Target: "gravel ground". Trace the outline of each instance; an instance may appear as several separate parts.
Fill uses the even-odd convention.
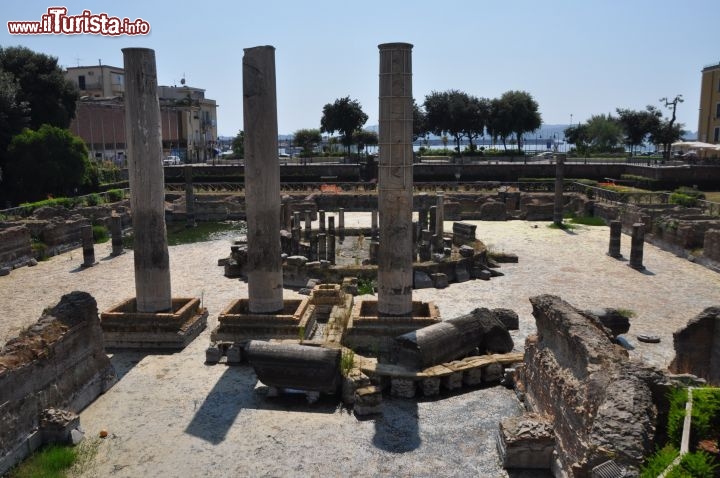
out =
[[[111,358],[121,378],[113,388],[82,412],[81,423],[91,437],[106,428],[111,435],[100,443],[97,456],[83,476],[164,476],[168,477],[281,476],[510,476],[500,466],[493,441],[499,418],[519,413],[520,407],[512,392],[501,387],[471,390],[427,402],[386,398],[382,418],[360,421],[329,399],[307,406],[303,397],[266,398],[250,367],[204,366],[204,352],[220,311],[233,299],[248,294],[245,282],[224,278],[216,260],[229,254],[229,241],[222,240],[170,247],[173,296],[201,296],[210,314],[208,329],[182,352],[166,355],[116,354]],[[644,255],[645,273],[634,271],[623,261],[607,257],[608,227],[580,227],[571,232],[547,228],[547,223],[515,222],[478,222],[478,237],[495,250],[518,253],[520,263],[502,265],[503,278],[454,284],[444,290],[423,289],[414,292],[414,299],[436,301],[444,319],[464,314],[476,307],[505,307],[518,311],[521,329],[513,334],[518,349],[535,329],[528,297],[543,293],[556,294],[579,308],[612,307],[631,309],[637,313],[625,338],[634,357],[664,368],[673,357],[672,333],[706,307],[719,304],[720,275],[647,244]],[[109,259],[110,244],[96,246],[97,267],[81,270],[82,254],[79,249],[29,268],[21,268],[0,279],[0,344],[36,319],[45,307],[55,305],[62,294],[75,290],[86,290],[97,299],[100,311],[134,294],[132,252]],[[347,213],[346,225],[369,224],[369,214]],[[637,333],[660,335],[661,344],[638,343]],[[622,253],[629,258],[630,237],[623,236]],[[286,290],[286,298],[297,297],[294,291]]]

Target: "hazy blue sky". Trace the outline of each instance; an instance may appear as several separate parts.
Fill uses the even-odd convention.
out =
[[[57,57],[62,67],[102,63],[123,67],[121,48],[135,46],[156,49],[159,84],[178,84],[184,75],[189,85],[204,88],[207,96],[218,101],[218,128],[220,135],[234,135],[242,126],[242,48],[273,44],[276,54],[279,133],[286,134],[301,128],[318,127],[323,105],[347,94],[359,100],[369,117],[368,125],[378,124],[378,43],[399,42],[413,43],[413,91],[419,103],[433,90],[459,89],[478,96],[493,98],[512,88],[530,92],[538,102],[544,123],[555,124],[584,121],[593,114],[612,112],[618,107],[640,109],[649,104],[659,105],[658,98],[683,94],[685,102],[678,107],[678,118],[691,131],[697,130],[701,68],[720,62],[717,0],[668,1],[664,0],[464,1],[243,1],[153,1],[149,0],[40,2],[36,0],[2,1],[1,46],[22,45]],[[118,17],[141,18],[150,23],[151,33],[146,36],[103,37],[98,35],[10,35],[4,22],[19,20],[39,21],[49,6],[64,5],[73,16],[85,9]]]

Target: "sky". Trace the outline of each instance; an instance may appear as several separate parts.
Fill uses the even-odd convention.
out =
[[[648,105],[662,106],[658,99],[682,94],[684,101],[677,108],[678,121],[691,131],[697,131],[701,70],[706,66],[719,63],[717,0],[548,0],[544,2],[520,0],[375,1],[317,1],[175,0],[171,2],[143,0],[106,1],[90,0],[14,1],[2,0],[0,47],[20,45],[58,58],[61,67],[102,64],[123,67],[122,47],[142,47],[155,49],[159,85],[179,85],[183,77],[189,86],[203,88],[218,104],[218,134],[232,137],[243,128],[242,95],[242,49],[263,45],[275,46],[279,134],[291,134],[300,128],[319,128],[323,105],[345,96],[358,100],[369,117],[367,126],[378,124],[378,44],[393,42],[413,43],[413,95],[420,104],[430,92],[457,89],[479,97],[494,98],[509,90],[528,91],[538,103],[544,124],[584,123],[593,114],[614,113],[616,108],[643,109]],[[49,7],[66,6],[69,15],[80,15],[84,10],[132,20],[141,19],[149,23],[150,33],[142,36],[60,35],[10,35],[6,21],[39,21]]]

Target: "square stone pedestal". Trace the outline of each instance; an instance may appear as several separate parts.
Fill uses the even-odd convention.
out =
[[[162,350],[180,350],[184,348],[206,328],[208,314],[207,309],[200,307],[200,298],[172,298],[172,311],[168,312],[150,313],[137,312],[136,299],[131,298],[116,305],[101,314],[101,325],[103,332],[104,344],[106,349],[139,349]]]
[[[315,326],[314,305],[310,304],[309,298],[302,299],[289,299],[283,301],[284,309],[273,314],[257,314],[249,312],[249,299],[239,299],[232,302],[218,317],[219,326],[211,333],[211,342],[223,342],[244,343],[251,340],[296,339],[305,338],[311,335]]]
[[[500,421],[497,439],[497,446],[504,468],[531,469],[550,469],[553,452],[555,448],[555,438],[551,422],[549,417],[533,413],[529,413],[518,417],[510,417]]]
[[[392,351],[392,345],[394,337],[437,323],[441,321],[438,307],[432,302],[413,301],[411,316],[378,316],[377,305],[377,300],[360,300],[355,302],[351,312],[343,342],[344,346],[351,348],[357,352],[378,355],[386,355]]]

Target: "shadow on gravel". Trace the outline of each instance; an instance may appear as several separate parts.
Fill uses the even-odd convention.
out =
[[[398,399],[384,399],[383,408],[383,414],[375,419],[375,434],[372,441],[374,446],[382,450],[392,453],[404,453],[412,451],[420,447],[421,441],[419,431],[417,402],[413,399],[404,400]]]
[[[120,351],[106,350],[107,353],[112,354],[110,361],[114,368],[118,382],[131,370],[149,354],[147,351]]]

